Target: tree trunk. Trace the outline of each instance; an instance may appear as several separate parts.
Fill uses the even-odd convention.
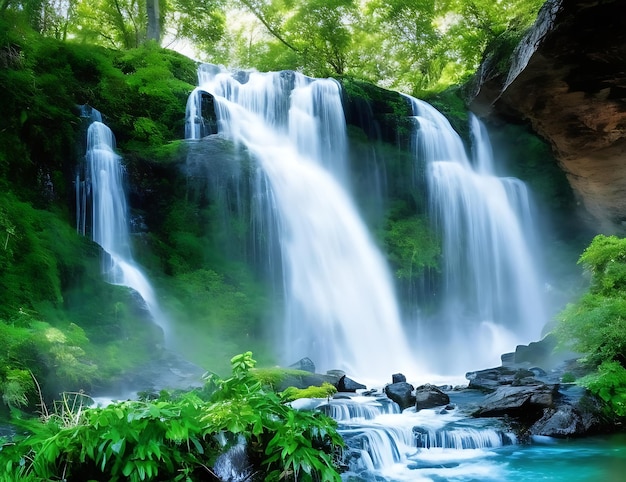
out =
[[[159,45],[161,38],[159,3],[159,0],[146,0],[147,18],[148,22],[147,27],[147,40],[155,40]]]

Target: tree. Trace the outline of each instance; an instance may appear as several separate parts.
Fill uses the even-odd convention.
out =
[[[146,35],[148,40],[153,40],[160,44],[161,36],[161,18],[160,13],[159,0],[146,0],[147,26],[147,33]]]
[[[306,0],[302,1],[286,0],[239,0],[239,4],[255,16],[264,27],[273,40],[265,43],[278,43],[280,48],[289,50],[296,62],[291,68],[305,70],[312,75],[344,75],[348,69],[353,36],[353,26],[358,15],[358,3],[353,0]],[[277,48],[271,45],[265,50],[275,55]]]
[[[73,32],[74,36],[84,41],[104,44],[105,46],[122,49],[134,48],[148,40],[161,44],[164,40],[171,41],[178,38],[186,38],[198,45],[209,42],[213,42],[220,38],[224,31],[225,19],[223,12],[224,0],[77,0],[79,4]]]
[[[185,39],[190,41],[195,47],[204,49],[218,41],[224,35],[226,24],[226,17],[224,11],[227,2],[223,0],[168,0],[167,7],[164,18],[166,37],[170,39]]]

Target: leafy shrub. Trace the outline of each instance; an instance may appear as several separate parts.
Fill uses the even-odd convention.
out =
[[[597,395],[605,402],[610,410],[619,417],[626,417],[626,369],[619,363],[615,361],[604,361],[598,368],[598,372],[582,378],[579,383],[584,386]]]
[[[27,370],[19,369],[9,369],[6,374],[0,378],[0,392],[2,395],[2,401],[10,407],[14,407],[27,406],[29,402],[28,395],[35,392],[35,388],[31,374]]]
[[[559,340],[559,347],[571,349],[584,355],[581,360],[596,371],[577,381],[601,398],[613,414],[622,417],[626,416],[626,241],[615,236],[597,235],[578,260],[591,275],[590,290],[575,303],[569,304],[557,317],[559,323],[555,330]]]
[[[212,473],[210,468],[228,447],[223,441],[234,440],[240,435],[246,438],[249,461],[257,468],[266,471],[265,480],[336,481],[340,479],[333,462],[333,453],[342,443],[333,420],[317,412],[302,412],[293,410],[274,393],[265,391],[249,372],[255,365],[251,352],[231,358],[232,376],[225,380],[213,375],[207,375],[205,389],[176,395],[164,392],[155,400],[126,401],[103,408],[83,409],[73,424],[63,424],[61,417],[51,417],[44,423],[22,422],[32,433],[0,451],[0,476],[5,475],[7,480],[120,480],[139,481],[162,480],[207,480]],[[7,479],[19,474],[18,479]]]

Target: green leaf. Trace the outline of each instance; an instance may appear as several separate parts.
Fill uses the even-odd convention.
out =
[[[110,446],[110,448],[115,454],[119,455],[123,454],[125,443],[125,438],[122,438]]]
[[[127,477],[134,471],[135,467],[135,462],[131,460],[128,460],[124,466],[123,471],[122,469],[122,474]]]

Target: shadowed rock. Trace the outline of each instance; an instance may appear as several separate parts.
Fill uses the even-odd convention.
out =
[[[415,406],[416,410],[425,409],[448,405],[450,401],[449,396],[435,386],[430,384],[426,384],[419,387],[415,390]]]
[[[536,412],[544,409],[553,407],[555,399],[555,391],[554,387],[543,386],[501,386],[494,392],[486,396],[482,402],[478,410],[472,414],[476,417],[496,417],[505,416],[520,417],[524,418],[533,417]]]
[[[401,410],[411,407],[415,404],[415,397],[413,394],[414,386],[406,382],[397,382],[385,386],[384,391],[387,397],[399,405]]]

